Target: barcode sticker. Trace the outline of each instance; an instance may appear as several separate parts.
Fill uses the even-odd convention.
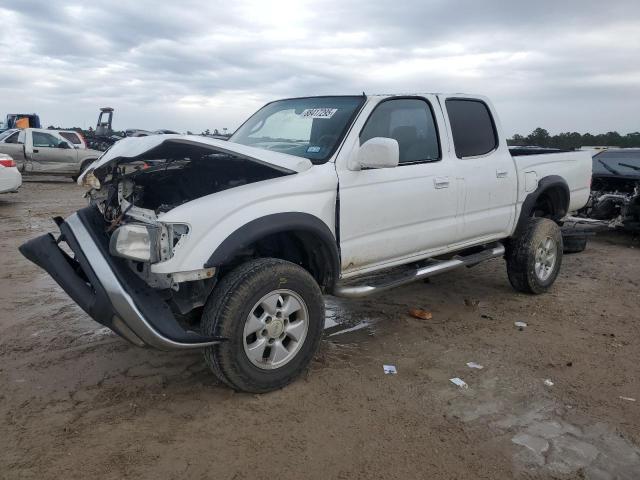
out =
[[[307,118],[330,118],[337,112],[337,108],[312,108],[310,109],[305,109],[300,115]]]

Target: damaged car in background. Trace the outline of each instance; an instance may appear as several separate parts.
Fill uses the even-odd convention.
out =
[[[634,148],[626,148],[624,149],[610,149],[600,152],[593,156],[593,173],[591,189],[591,194],[586,206],[578,212],[578,217],[600,221],[611,228],[621,229],[640,234],[640,149]]]
[[[295,98],[270,102],[247,120],[227,141],[199,136],[161,135],[121,139],[86,169],[77,182],[88,188],[89,205],[65,219],[56,218],[60,235],[46,234],[24,243],[19,251],[42,268],[93,318],[134,344],[168,350],[202,348],[206,362],[221,381],[238,390],[264,393],[287,385],[309,366],[321,339],[325,321],[323,293],[357,299],[460,267],[471,267],[491,258],[505,258],[508,279],[515,290],[539,295],[552,287],[560,270],[564,246],[560,225],[568,213],[584,207],[589,195],[591,158],[588,152],[558,152],[521,155],[510,152],[493,107],[485,97],[459,94],[340,96]],[[131,169],[136,161],[145,168]]]

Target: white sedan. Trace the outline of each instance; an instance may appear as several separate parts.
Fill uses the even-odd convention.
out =
[[[16,192],[22,183],[22,177],[14,160],[8,155],[4,154],[0,154],[0,193]]]

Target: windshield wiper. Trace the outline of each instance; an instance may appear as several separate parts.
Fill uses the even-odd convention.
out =
[[[638,171],[640,171],[640,167],[637,166],[624,163],[618,163],[618,165],[622,166]]]
[[[617,171],[617,170],[605,163],[602,159],[598,159],[598,162],[607,170],[615,175],[621,175],[621,173]]]

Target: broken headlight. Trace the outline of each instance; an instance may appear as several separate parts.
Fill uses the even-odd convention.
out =
[[[99,180],[92,171],[90,171],[84,175],[84,177],[82,180],[82,186],[93,189],[98,190],[102,187]]]
[[[121,225],[112,235],[110,241],[110,253],[113,255],[141,262],[155,263],[167,260],[173,256],[174,250],[184,242],[189,232],[189,226],[182,224],[163,224],[153,225],[138,223]]]
[[[160,247],[159,242],[160,232],[160,228],[151,225],[137,224],[126,224],[115,230],[111,237],[109,248],[111,254],[117,256],[133,260],[152,263],[156,263],[160,258]]]

